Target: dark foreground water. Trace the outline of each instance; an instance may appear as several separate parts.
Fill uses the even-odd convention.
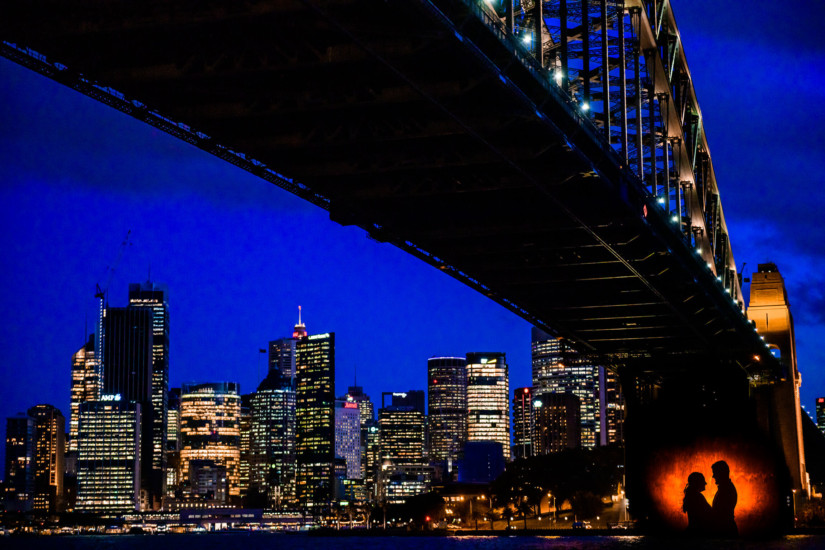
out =
[[[320,537],[300,534],[239,533],[216,533],[212,534],[184,534],[100,536],[0,537],[0,547],[4,550],[44,550],[59,549],[82,550],[333,550],[542,550],[585,550],[596,549],[619,550],[655,549],[698,550],[744,549],[763,550],[779,549],[804,550],[825,549],[825,535],[794,535],[770,541],[699,541],[687,539],[635,536],[529,537],[354,537]]]

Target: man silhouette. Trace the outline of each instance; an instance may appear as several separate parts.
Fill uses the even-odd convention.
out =
[[[711,466],[712,472],[712,476],[717,486],[717,491],[713,499],[712,507],[713,519],[716,531],[719,536],[728,537],[738,537],[738,530],[734,516],[734,510],[737,503],[738,495],[735,487],[730,479],[730,470],[728,464],[723,460],[715,463]]]

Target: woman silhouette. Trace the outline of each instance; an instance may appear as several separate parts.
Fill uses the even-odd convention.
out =
[[[703,536],[710,534],[712,527],[712,509],[705,497],[701,494],[705,489],[707,484],[702,473],[694,472],[688,476],[687,484],[684,490],[684,495],[682,509],[688,516],[688,526],[686,532],[694,535]]]

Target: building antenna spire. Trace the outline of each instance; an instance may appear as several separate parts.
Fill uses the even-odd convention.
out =
[[[298,323],[299,325],[302,324],[301,317],[301,311],[302,309],[300,305],[298,306],[299,312],[299,316]]]

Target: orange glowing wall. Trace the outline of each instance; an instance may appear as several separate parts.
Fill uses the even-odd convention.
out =
[[[687,527],[687,516],[682,511],[682,501],[688,475],[693,472],[700,472],[705,476],[707,487],[703,494],[710,505],[716,492],[716,485],[712,478],[711,464],[724,459],[730,467],[731,479],[737,490],[738,502],[735,511],[735,519],[741,535],[747,535],[769,529],[778,522],[779,506],[777,464],[761,445],[749,441],[719,438],[702,441],[689,447],[661,449],[652,456],[647,469],[647,484],[655,511],[664,522],[673,529],[682,530]]]

